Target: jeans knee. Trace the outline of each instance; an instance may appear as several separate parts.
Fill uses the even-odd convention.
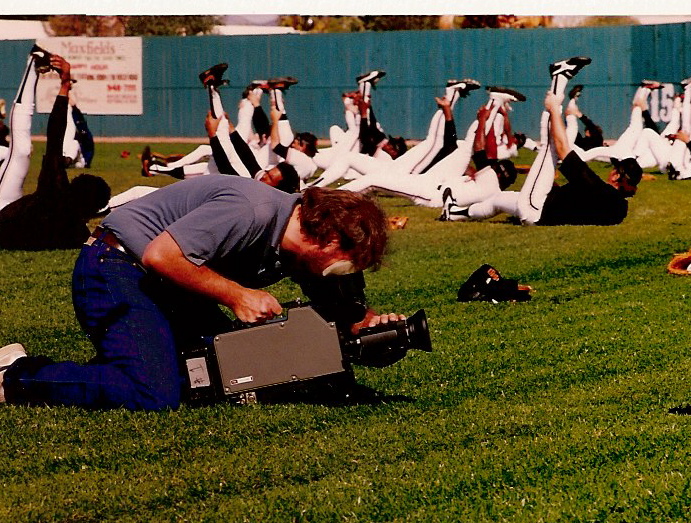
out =
[[[150,387],[147,391],[142,393],[134,406],[133,410],[145,410],[150,411],[175,410],[179,408],[181,403],[181,392],[179,387],[175,388],[162,386],[160,387]]]

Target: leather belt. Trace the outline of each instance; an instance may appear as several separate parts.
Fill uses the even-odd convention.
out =
[[[146,270],[136,256],[130,252],[127,248],[122,245],[117,237],[113,232],[106,228],[98,225],[84,244],[90,247],[97,239],[110,247],[115,249],[127,255],[132,261],[135,266],[139,267],[142,271],[147,272]]]
[[[94,240],[99,240],[107,245],[124,253],[134,258],[131,252],[123,246],[113,232],[101,226],[97,226],[91,234],[90,238],[87,240],[86,244],[91,245]]]

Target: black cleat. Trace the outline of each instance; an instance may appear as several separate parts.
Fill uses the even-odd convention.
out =
[[[526,97],[521,93],[515,90],[508,88],[496,86],[491,86],[486,88],[490,94],[495,93],[505,96],[499,96],[507,101],[518,101],[522,102],[526,100]]]
[[[576,85],[569,91],[568,95],[570,99],[577,99],[582,93],[583,87],[585,86],[578,84],[580,85]]]
[[[478,81],[468,78],[459,80],[453,79],[449,79],[446,84],[446,89],[453,89],[457,91],[460,97],[466,97],[471,91],[479,89],[481,85]]]
[[[228,68],[228,63],[220,63],[206,70],[199,74],[200,80],[205,87],[218,87],[224,85],[228,85],[228,80],[222,79],[223,75]]]
[[[50,61],[52,54],[35,44],[30,51],[30,55],[34,58],[34,65],[36,70],[39,74],[48,73],[51,69]]]
[[[514,135],[516,142],[517,149],[519,149],[525,146],[526,141],[527,137],[524,133],[515,132]]]
[[[267,81],[268,87],[271,89],[278,89],[284,91],[288,89],[289,87],[298,83],[297,79],[288,75],[287,77],[280,77],[272,78]]]
[[[446,187],[443,192],[442,199],[443,204],[442,207],[442,211],[440,215],[437,219],[439,221],[449,221],[450,211],[451,205],[455,204],[455,200],[452,194],[452,190],[450,187]]]
[[[369,82],[374,87],[378,81],[386,75],[386,72],[381,70],[374,70],[359,76],[355,79],[358,84]]]
[[[591,63],[592,60],[588,57],[577,56],[550,64],[549,69],[551,77],[561,74],[569,79],[574,77],[582,68]]]
[[[650,90],[654,90],[662,88],[662,83],[658,81],[645,79],[640,82],[640,87],[644,87],[650,89]]]
[[[263,91],[267,91],[269,89],[269,85],[267,80],[253,80],[247,87],[247,89],[252,90],[256,88],[259,88],[263,90]]]

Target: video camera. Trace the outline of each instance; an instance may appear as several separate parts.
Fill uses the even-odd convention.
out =
[[[243,405],[266,401],[278,401],[297,392],[314,391],[316,395],[325,390],[345,401],[355,385],[351,364],[384,368],[403,358],[411,348],[431,352],[431,344],[425,311],[421,309],[408,319],[361,329],[356,335],[340,331],[334,322],[326,321],[312,305],[295,302],[287,306],[286,315],[258,325],[238,324],[236,329],[213,337],[194,347],[187,347],[181,351],[182,366],[186,380],[186,400],[193,404],[203,404],[227,399]]]

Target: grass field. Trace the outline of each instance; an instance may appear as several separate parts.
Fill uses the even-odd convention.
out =
[[[668,409],[691,403],[690,346],[691,278],[668,275],[664,269],[672,254],[691,248],[691,183],[671,182],[661,176],[643,183],[624,224],[613,227],[518,227],[501,217],[482,223],[435,222],[438,212],[413,206],[400,199],[380,198],[389,214],[409,216],[407,228],[392,233],[392,250],[383,269],[367,276],[369,303],[378,310],[411,313],[423,307],[429,316],[434,353],[415,353],[386,369],[356,368],[357,381],[392,397],[384,404],[340,407],[294,404],[241,407],[225,404],[160,413],[91,412],[75,408],[0,408],[0,518],[11,521],[247,521],[252,522],[393,521],[632,522],[687,521],[691,510],[691,416],[669,414]],[[69,286],[75,251],[30,253],[0,251],[0,345],[20,340],[31,353],[85,362],[93,352],[72,315]],[[459,284],[483,262],[535,288],[533,301],[517,304],[456,303],[455,297]],[[93,173],[103,175],[117,192],[144,181],[164,185],[169,179],[144,180],[139,174],[136,144],[99,144]],[[299,296],[299,289],[287,282],[271,289],[282,302]],[[191,149],[190,145],[160,144],[160,152]],[[129,159],[119,158],[123,148],[134,152]]]

